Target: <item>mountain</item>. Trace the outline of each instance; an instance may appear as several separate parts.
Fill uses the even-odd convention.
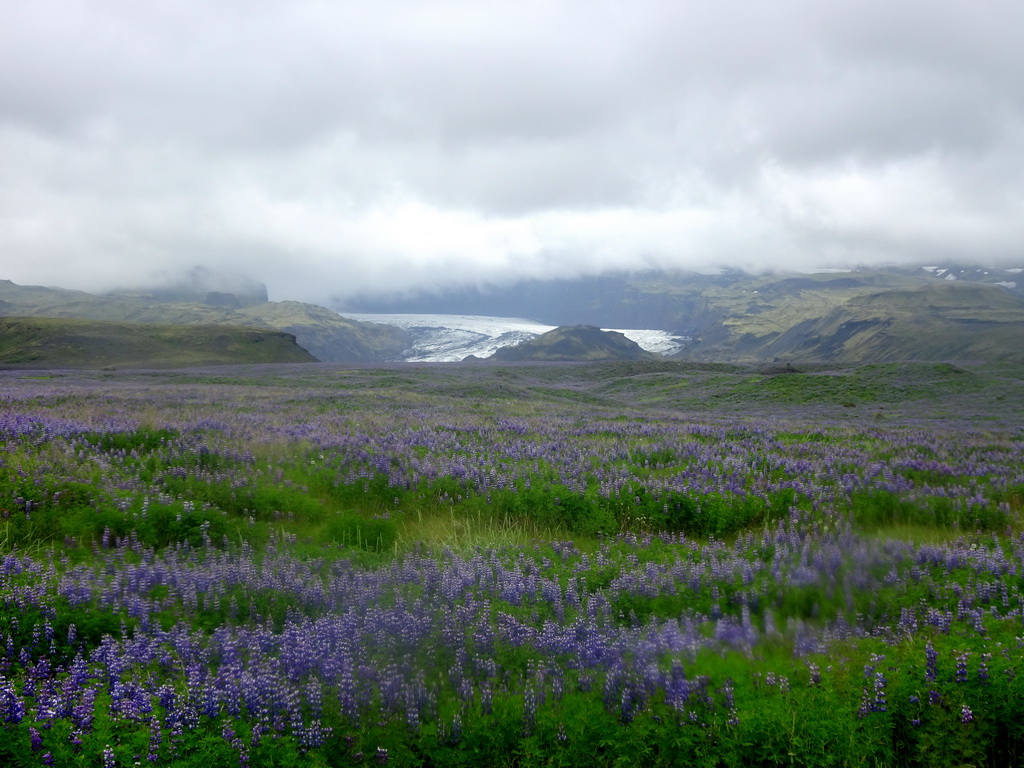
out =
[[[906,360],[933,361],[991,361],[1024,359],[1024,297],[1001,286],[983,283],[935,281],[926,283],[885,286],[853,278],[847,283],[840,278],[829,280],[793,280],[763,281],[743,295],[712,296],[722,319],[699,329],[695,344],[683,354],[689,359],[746,362],[777,359],[831,361],[858,363]]]
[[[637,343],[630,340],[618,331],[604,331],[594,326],[561,326],[514,346],[500,348],[488,359],[498,361],[547,361],[570,362],[625,361],[654,360],[660,357],[642,349]]]
[[[318,359],[325,362],[376,362],[392,358],[408,347],[409,339],[407,332],[390,325],[362,322],[344,317],[322,306],[294,301],[281,301],[246,307],[237,311],[238,319],[250,325],[260,326],[264,325],[294,334],[299,344]]]
[[[754,275],[734,270],[713,274],[676,272],[611,273],[600,276],[547,282],[532,281],[505,288],[469,290],[361,305],[379,311],[471,313],[486,308],[488,314],[512,314],[555,325],[589,324],[605,328],[638,328],[661,329],[684,343],[674,357],[697,361],[759,362],[777,360],[839,362],[1021,360],[1024,356],[1024,270],[953,266],[906,268],[871,268],[805,274],[789,273]]]
[[[754,275],[738,270],[725,270],[711,274],[682,271],[613,272],[568,279],[528,280],[504,286],[485,286],[411,295],[350,297],[331,306],[343,313],[408,314],[443,314],[527,317],[546,325],[588,324],[606,328],[656,328],[668,331],[690,330],[707,325],[729,308],[729,297],[768,292],[777,295],[807,289],[842,291],[902,289],[944,282],[958,285],[981,284],[996,286],[1024,297],[1024,269],[931,266],[917,267],[861,268],[852,270]]]
[[[1023,361],[1024,353],[1024,270],[949,265],[908,268],[868,268],[807,274],[785,273],[754,275],[734,270],[711,274],[680,272],[611,273],[575,280],[531,281],[508,287],[458,291],[381,302],[351,302],[340,310],[396,310],[403,317],[343,317],[332,309],[294,301],[268,302],[262,285],[217,280],[204,273],[177,288],[95,295],[78,291],[17,285],[0,279],[0,315],[73,318],[119,322],[256,327],[294,334],[299,344],[320,360],[335,362],[459,360],[471,353],[481,358],[501,346],[519,343],[553,327],[586,325],[608,329],[646,329],[623,332],[646,348],[682,360],[737,363],[790,362],[868,363],[898,361]]]
[[[234,326],[282,331],[294,335],[299,345],[319,360],[330,362],[367,362],[383,360],[400,353],[408,346],[408,335],[398,328],[349,320],[322,306],[291,301],[279,302],[260,301],[258,290],[242,297],[218,291],[205,292],[202,299],[179,289],[173,292],[163,291],[120,292],[100,295],[66,289],[16,285],[8,280],[0,280],[0,316],[68,318],[113,322],[154,323],[158,324]],[[169,294],[179,298],[192,296],[190,301],[164,301],[160,298]]]
[[[293,335],[276,331],[226,326],[126,323],[58,318],[0,317],[0,364],[28,367],[69,367],[102,368],[106,367],[163,368],[222,364],[285,363],[315,362],[314,358],[297,344]]]

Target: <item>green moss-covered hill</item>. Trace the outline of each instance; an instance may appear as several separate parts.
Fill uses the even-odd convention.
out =
[[[58,318],[28,318],[0,317],[0,364],[30,367],[100,368],[105,367],[146,368],[165,368],[222,364],[292,363],[315,362],[315,358],[297,344],[293,335],[278,331],[227,326],[125,323]]]
[[[587,362],[610,361],[633,361],[659,359],[657,355],[645,351],[640,346],[617,331],[605,331],[593,326],[560,326],[520,345],[498,349],[489,359],[500,361],[566,361]]]

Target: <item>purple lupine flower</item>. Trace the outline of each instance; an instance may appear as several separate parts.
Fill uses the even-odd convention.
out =
[[[875,673],[874,682],[874,698],[871,705],[872,711],[879,712],[886,712],[886,697],[885,688],[887,681],[882,671],[880,671]]]
[[[13,683],[0,676],[0,719],[5,723],[11,723],[15,724],[20,723],[24,717],[26,712],[24,699],[18,695]]]
[[[871,713],[871,705],[869,692],[867,687],[865,685],[862,689],[862,694],[857,712],[857,717],[861,719],[865,718]]]
[[[936,680],[937,670],[937,661],[938,655],[931,643],[929,640],[925,648],[926,655],[926,672],[925,677],[926,681],[930,682]]]
[[[536,694],[532,685],[528,685],[524,695],[524,717],[523,732],[524,736],[529,737],[533,732],[535,722],[537,703]]]
[[[957,658],[955,679],[957,683],[966,683],[968,679],[967,658],[967,653],[957,653]]]
[[[147,758],[149,762],[156,763],[159,759],[159,753],[162,737],[159,721],[158,717],[152,717],[150,724],[150,737]]]
[[[979,665],[978,673],[978,678],[982,683],[984,685],[988,685],[990,681],[990,674],[987,663],[991,659],[992,655],[991,653],[983,653]]]
[[[481,709],[484,715],[488,715],[492,714],[493,692],[489,681],[487,679],[481,683],[480,691]]]
[[[323,725],[319,719],[315,719],[307,726],[301,727],[297,735],[300,747],[304,752],[323,746],[334,730],[329,726]]]
[[[965,704],[961,708],[961,722],[966,724],[972,722],[974,718],[972,710]]]

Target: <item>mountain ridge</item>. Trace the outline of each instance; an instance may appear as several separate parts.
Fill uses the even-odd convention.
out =
[[[149,292],[94,294],[69,289],[18,285],[8,280],[0,280],[0,316],[19,317],[46,317],[114,322],[133,322],[192,326],[203,325],[260,328],[293,334],[300,346],[317,359],[326,362],[374,362],[399,352],[407,346],[407,334],[397,328],[347,319],[324,307],[302,302],[262,302],[249,299],[230,300],[231,293],[213,292],[212,303],[197,301],[160,301],[157,294]]]
[[[377,310],[469,312],[488,302],[493,315],[509,312],[552,325],[586,324],[606,328],[656,328],[689,340],[674,357],[698,361],[754,362],[775,360],[852,362],[916,360],[1021,360],[1024,356],[1024,270],[949,267],[905,268],[901,267],[810,273],[748,274],[734,269],[713,275],[681,272],[606,273],[600,277],[540,284],[536,281],[502,289],[488,288],[428,300],[422,297],[372,307]]]
[[[649,329],[673,339],[673,359],[747,364],[761,362],[1024,361],[1024,269],[988,269],[948,266],[919,268],[879,268],[813,273],[748,274],[734,269],[711,275],[683,272],[606,273],[600,276],[458,292],[430,299],[420,297],[388,305],[409,310],[427,305],[453,315],[469,315],[476,309],[492,316],[530,318],[539,328],[507,335],[499,343],[521,341],[539,334],[541,326]],[[66,289],[19,285],[0,279],[0,316],[77,318],[98,321],[253,327],[290,333],[313,357],[326,362],[384,362],[417,359],[417,334],[434,331],[347,318],[333,308],[296,301],[263,301],[264,293],[250,285],[243,297],[208,287],[222,287],[210,281],[174,291],[125,291],[100,295]],[[459,328],[458,332],[474,338],[473,328]],[[183,299],[168,303],[160,297]]]

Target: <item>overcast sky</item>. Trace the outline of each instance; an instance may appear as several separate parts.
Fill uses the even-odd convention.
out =
[[[1018,0],[548,0],[322,0],[0,0],[0,279],[94,290],[149,283],[197,265],[266,282],[271,298],[322,301],[362,292],[485,283],[622,268],[815,268],[867,263],[969,263],[1024,265],[1024,4]]]

